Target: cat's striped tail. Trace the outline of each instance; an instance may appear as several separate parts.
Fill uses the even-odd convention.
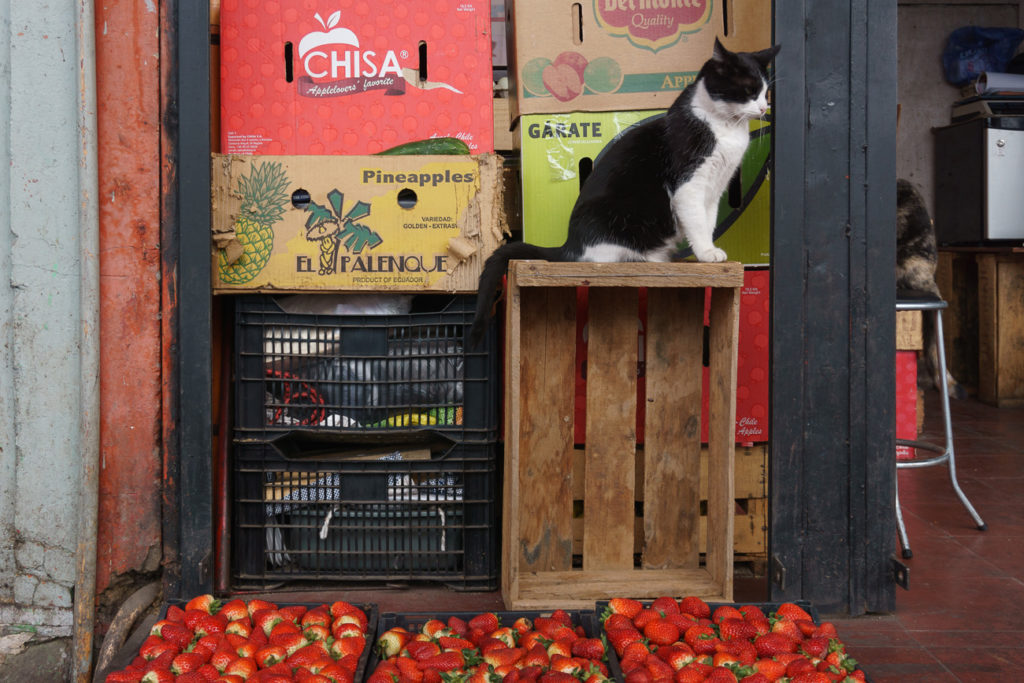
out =
[[[479,280],[475,316],[470,333],[470,348],[478,348],[485,335],[488,322],[492,315],[509,261],[514,260],[536,260],[559,261],[564,260],[561,247],[542,247],[522,242],[512,242],[501,246],[492,253],[485,262]]]

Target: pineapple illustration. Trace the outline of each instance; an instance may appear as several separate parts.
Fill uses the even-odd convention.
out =
[[[254,279],[264,267],[269,259],[273,244],[274,233],[273,228],[283,215],[289,198],[287,190],[288,180],[280,162],[264,162],[253,165],[250,174],[239,179],[238,191],[242,198],[240,213],[235,222],[236,237],[244,249],[242,256],[233,263],[227,263],[222,251],[219,260],[220,281],[231,284],[243,284]]]

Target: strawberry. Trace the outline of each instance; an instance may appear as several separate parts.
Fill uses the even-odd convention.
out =
[[[711,614],[710,606],[701,598],[694,596],[689,596],[680,599],[680,611],[694,616],[700,618],[709,618]]]
[[[364,611],[358,608],[353,607],[348,611],[342,613],[333,618],[332,624],[332,630],[340,624],[347,623],[356,623],[364,633],[368,630],[368,618]]]
[[[268,638],[272,638],[276,636],[280,636],[284,634],[296,634],[301,633],[301,629],[296,622],[286,619],[284,619],[273,626],[268,634]]]
[[[537,683],[579,683],[578,679],[571,674],[555,671],[547,671],[540,675],[537,680]]]
[[[681,632],[685,632],[689,627],[698,622],[698,619],[692,615],[681,613],[675,613],[673,614],[667,614],[664,618],[679,627]]]
[[[205,615],[197,621],[194,630],[199,637],[219,633],[224,633],[228,622],[226,617],[219,613],[215,615]]]
[[[817,673],[814,664],[804,657],[799,657],[789,662],[786,667],[786,676],[792,679],[804,673]]]
[[[647,624],[651,621],[662,618],[661,613],[649,607],[645,607],[633,618],[634,626],[642,631]]]
[[[167,620],[179,623],[182,623],[184,619],[184,610],[180,607],[176,605],[169,605],[165,617]]]
[[[308,641],[328,641],[332,636],[327,625],[319,624],[313,624],[308,626],[304,626],[302,632]]]
[[[796,651],[798,645],[797,641],[781,633],[772,632],[756,638],[753,643],[758,656],[762,658],[775,656],[784,653],[791,653]]]
[[[236,620],[228,623],[224,630],[225,634],[235,634],[243,637],[247,637],[251,634],[252,630],[248,615],[246,615],[245,619]]]
[[[140,678],[141,683],[173,683],[176,678],[175,674],[168,669],[156,669],[147,672]]]
[[[774,622],[771,627],[771,632],[781,634],[786,636],[797,642],[801,641],[805,637],[797,624],[791,620],[785,619],[781,619]]]
[[[637,642],[643,640],[643,635],[633,627],[622,629],[616,629],[607,631],[606,635],[610,643],[617,653],[621,655],[624,647],[632,642]]]
[[[351,636],[361,637],[365,636],[364,631],[360,628],[358,624],[350,623],[342,623],[335,628],[331,629],[332,636],[337,639]],[[410,638],[413,636],[410,633]]]
[[[476,646],[481,653],[485,653],[496,649],[500,649],[509,647],[508,643],[503,640],[491,637],[485,637],[477,641]],[[459,649],[457,648],[445,648],[448,649]]]
[[[784,602],[777,607],[774,613],[777,617],[793,620],[803,619],[804,620],[813,621],[811,615],[801,607],[792,602]]]
[[[332,618],[336,618],[343,614],[350,613],[360,608],[355,605],[343,600],[336,600],[328,607],[328,611]]]
[[[674,598],[666,596],[662,596],[653,600],[650,607],[664,615],[676,613],[680,613],[679,603]]]
[[[495,668],[504,667],[515,664],[518,660],[522,658],[526,651],[520,647],[502,647],[488,651],[482,656],[485,663]]]
[[[775,681],[785,676],[786,670],[786,664],[773,658],[760,658],[754,662],[752,666],[756,672],[760,673],[766,677],[769,681]]]
[[[644,666],[650,674],[654,681],[665,680],[669,680],[673,678],[675,671],[668,663],[653,653],[649,653],[644,661]]]
[[[809,657],[821,659],[828,653],[829,645],[829,640],[824,637],[820,636],[818,637],[811,637],[804,640],[799,644],[799,649]]]
[[[694,660],[695,656],[691,648],[684,643],[677,643],[672,645],[660,647],[656,652],[657,656],[665,661],[676,671],[682,668]]]
[[[165,670],[169,671],[174,658],[178,653],[176,652],[168,651],[161,654],[151,661],[147,661],[143,667],[145,673],[156,670]]]
[[[472,654],[471,651],[447,651],[418,662],[417,665],[420,670],[433,669],[440,671],[452,671],[464,668],[467,664],[467,653]]]
[[[716,647],[716,652],[726,652],[734,656],[740,664],[746,666],[751,665],[759,658],[755,647],[751,642],[744,640],[734,640],[732,641],[722,641]]]
[[[674,683],[702,683],[706,680],[706,676],[703,673],[696,669],[685,668],[676,672],[674,679]]]
[[[270,645],[276,645],[284,648],[288,656],[290,656],[300,649],[311,644],[301,632],[281,632],[283,633],[272,634],[270,638]]]
[[[533,623],[531,619],[525,616],[520,616],[512,624],[511,628],[521,635],[533,630]]]
[[[338,638],[331,642],[329,646],[329,649],[333,657],[341,658],[350,655],[360,656],[365,649],[366,641],[365,637],[361,636],[353,636]]]
[[[696,654],[712,654],[719,640],[712,627],[698,624],[693,626],[685,632],[684,637],[686,644],[690,646]]]
[[[705,680],[709,683],[737,683],[738,680],[732,670],[724,666],[715,666],[712,671]]]
[[[620,614],[632,620],[640,611],[643,607],[642,603],[638,600],[627,598],[613,598],[608,601],[608,605],[602,612],[601,619],[606,620],[611,614]]]
[[[268,645],[259,649],[255,654],[255,660],[260,668],[267,668],[285,660],[288,654],[285,648],[279,645]]]
[[[573,642],[571,648],[572,655],[576,657],[582,657],[590,660],[599,661],[605,659],[606,655],[604,642],[599,638],[580,638]]]
[[[833,679],[827,674],[823,672],[813,671],[805,672],[792,677],[790,683],[832,683]],[[838,680],[842,679],[834,679]]]
[[[175,645],[182,650],[189,646],[195,637],[193,631],[189,629],[182,624],[173,622],[169,622],[161,628],[160,633],[161,637],[166,641]]]
[[[227,665],[222,673],[229,675],[236,675],[240,676],[244,679],[248,679],[257,671],[258,665],[254,658],[246,657],[240,657]]]
[[[294,623],[297,625],[300,621],[302,617],[308,609],[308,607],[304,605],[287,605],[289,606],[280,607],[279,611],[284,615],[285,619]]]
[[[551,657],[550,670],[576,675],[582,670],[582,666],[581,661],[571,656],[566,656],[557,654]]]
[[[624,672],[624,679],[625,683],[652,683],[653,680],[649,672],[642,665]]]
[[[249,616],[248,609],[244,601],[236,598],[229,601],[221,606],[217,613],[224,616],[228,622],[240,620],[249,620]]]
[[[712,665],[715,667],[720,667],[729,666],[734,668],[740,665],[739,659],[734,653],[723,651],[718,651],[714,653],[712,660]]]
[[[771,624],[768,618],[762,618],[753,617],[746,619],[755,629],[758,635],[763,635],[771,631]]]
[[[469,629],[467,622],[459,617],[452,615],[447,620],[446,624],[453,634],[457,636],[463,637],[468,633]]]
[[[187,602],[184,608],[186,613],[191,610],[198,610],[210,614],[216,613],[220,607],[221,603],[219,600],[215,599],[213,595],[205,594],[193,598]]]
[[[758,635],[756,627],[751,623],[742,618],[728,617],[719,622],[719,636],[724,640],[742,640],[746,641],[751,640]]]
[[[642,641],[638,641],[627,645],[624,649],[622,656],[622,661],[631,660],[636,660],[642,663],[645,661],[650,651],[646,642]]]
[[[125,669],[108,673],[104,680],[104,683],[140,683],[143,673],[141,670],[130,667]]]
[[[304,629],[313,625],[321,625],[329,628],[332,622],[332,619],[325,604],[309,609],[304,613],[299,621],[299,625]]]
[[[740,679],[740,683],[771,683],[771,679],[769,679],[765,674],[758,672],[754,672],[756,673],[749,674]]]
[[[538,643],[525,651],[522,661],[523,667],[536,666],[546,669],[550,666],[550,658],[545,647]]]
[[[482,631],[488,635],[499,628],[500,622],[497,616],[494,612],[486,612],[477,615],[471,618],[468,623],[469,629]]]
[[[145,639],[140,647],[139,652],[142,657],[148,661],[154,660],[162,654],[167,653],[174,655],[178,654],[182,648],[158,636],[150,635]]]
[[[412,634],[402,627],[393,627],[384,632],[377,640],[375,647],[381,658],[385,659],[397,655],[406,644],[412,639]]]
[[[553,658],[556,655],[560,655],[568,657],[571,656],[571,652],[572,640],[563,639],[561,640],[554,640],[547,648],[548,655]]]
[[[294,675],[294,681],[297,683],[330,683],[330,679],[307,671],[303,669],[298,669]]]
[[[277,604],[260,599],[250,599],[246,604],[250,619],[257,611],[264,610],[277,610]]]
[[[216,678],[214,683],[244,683],[245,679],[239,675],[229,674],[223,674]]]
[[[214,666],[219,673],[223,673],[228,665],[235,661],[238,658],[237,654],[230,650],[221,650],[212,654],[209,660],[209,663]]]
[[[631,619],[622,614],[616,614],[612,613],[603,619],[603,625],[605,630],[608,631],[624,628],[635,628]]]
[[[663,645],[669,645],[679,640],[680,636],[680,630],[674,623],[662,618],[657,618],[647,623],[643,629],[644,635],[650,643],[656,646]]]
[[[722,620],[728,618],[743,619],[742,613],[736,608],[730,605],[721,605],[714,610],[710,619],[716,624],[720,624]]]
[[[389,661],[398,669],[401,680],[411,683],[421,683],[424,677],[424,673],[417,665],[416,660],[402,655],[398,655]]]
[[[254,629],[262,631],[267,637],[272,632],[273,628],[284,621],[284,616],[276,609],[266,609],[257,611],[251,615]]]
[[[755,605],[743,605],[738,608],[744,619],[750,620],[761,619],[766,619],[767,617],[761,608]]]

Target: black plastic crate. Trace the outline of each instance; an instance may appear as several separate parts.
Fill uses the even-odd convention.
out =
[[[496,444],[454,444],[442,450],[397,447],[392,453],[328,459],[286,457],[270,443],[236,443],[233,462],[232,565],[235,588],[276,586],[284,583],[333,585],[372,582],[436,582],[464,590],[492,590],[497,587],[499,567],[498,453]]]
[[[417,295],[408,313],[373,315],[286,313],[280,301],[272,296],[252,295],[237,298],[235,339],[236,433],[239,439],[267,439],[286,431],[320,434],[323,438],[429,430],[443,434],[453,441],[484,443],[497,439],[499,402],[497,339],[493,323],[479,348],[469,349],[467,336],[474,316],[475,297],[464,295]]]

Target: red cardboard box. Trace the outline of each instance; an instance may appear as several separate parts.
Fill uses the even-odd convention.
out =
[[[437,137],[461,138],[475,154],[493,151],[493,91],[489,0],[276,0],[223,0],[221,7],[221,151],[228,154],[333,154],[370,155],[402,143]]]
[[[768,269],[746,269],[744,273],[744,285],[741,289],[737,369],[736,443],[747,445],[767,441],[769,437],[769,362],[770,304],[769,287],[770,275]],[[587,291],[581,288],[577,294],[576,396],[574,433],[575,443],[585,444],[586,407],[585,402],[585,373],[587,353]],[[641,351],[641,365],[638,369],[638,410],[636,430],[638,444],[644,440],[644,408],[645,385],[642,365],[647,302],[645,292],[641,289],[638,310],[638,344]],[[708,371],[705,366],[703,374],[702,442],[708,441]],[[709,322],[705,310],[705,325]]]
[[[917,372],[917,351],[911,350],[897,350],[896,355],[896,423],[895,439],[917,440],[918,436],[918,397]],[[910,459],[914,457],[914,449],[906,446],[897,446],[897,459]]]

